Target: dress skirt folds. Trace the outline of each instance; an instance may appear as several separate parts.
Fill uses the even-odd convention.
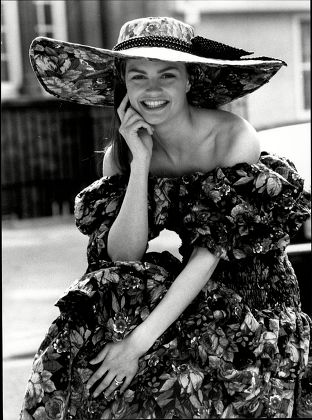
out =
[[[78,228],[89,237],[87,272],[74,282],[56,304],[60,310],[60,316],[53,322],[35,356],[21,414],[22,420],[73,419],[78,420],[133,418],[234,418],[312,416],[312,376],[309,355],[311,320],[301,309],[298,281],[285,251],[291,237],[309,216],[309,194],[303,190],[303,181],[289,160],[263,153],[257,164],[241,164],[228,168],[218,168],[207,173],[198,172],[174,178],[149,177],[149,239],[155,239],[164,228],[177,232],[181,239],[181,261],[168,252],[146,252],[141,261],[111,261],[106,252],[108,232],[120,209],[127,186],[128,176],[122,175],[101,178],[82,191],[76,198],[75,215]],[[181,315],[140,359],[138,372],[124,394],[117,392],[108,400],[101,394],[96,398],[86,388],[86,383],[97,367],[88,363],[108,342],[121,340],[146,318],[163,297],[172,283],[185,266],[192,251],[196,246],[205,248],[221,258],[218,266],[204,288]]]

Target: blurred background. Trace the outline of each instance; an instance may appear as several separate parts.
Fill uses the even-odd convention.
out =
[[[310,70],[310,2],[305,0],[246,0],[206,1],[184,0],[101,0],[16,1],[1,1],[1,115],[2,241],[3,314],[4,420],[16,420],[30,369],[31,359],[50,323],[58,313],[53,303],[74,278],[83,274],[86,267],[86,239],[75,228],[72,212],[75,195],[83,188],[101,176],[102,152],[109,139],[112,114],[111,108],[98,108],[62,102],[44,92],[37,81],[29,63],[28,52],[32,39],[39,35],[105,48],[112,48],[116,43],[120,27],[128,20],[149,16],[172,16],[194,25],[196,34],[253,52],[258,56],[267,56],[283,59],[287,63],[269,83],[253,94],[224,107],[248,120],[263,136],[266,149],[271,148],[291,158],[295,154],[298,167],[305,178],[307,189],[311,186],[310,167],[310,131],[309,127],[311,107]],[[310,227],[308,222],[293,241],[292,258],[303,290],[305,310],[311,313],[311,286],[308,282],[311,258]],[[284,131],[277,130],[286,127]]]

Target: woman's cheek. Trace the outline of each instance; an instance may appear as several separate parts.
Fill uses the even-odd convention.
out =
[[[131,107],[137,111],[138,113],[138,104],[139,92],[137,88],[133,89],[133,86],[125,86],[127,87],[127,91]]]
[[[131,98],[129,94],[129,101],[132,108],[137,112],[139,112],[138,107],[138,101],[134,98],[133,97]]]
[[[126,85],[127,91],[129,98],[130,102],[135,102],[135,99],[138,95],[138,89],[131,83],[127,84]]]

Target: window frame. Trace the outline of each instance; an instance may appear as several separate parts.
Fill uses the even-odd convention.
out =
[[[35,7],[36,19],[36,24],[34,30],[37,36],[46,36],[46,32],[52,32],[52,38],[67,41],[67,21],[66,4],[66,0],[32,0]],[[44,17],[43,6],[47,4],[51,5],[51,12],[52,24],[46,24],[42,18]],[[50,95],[40,84],[41,93],[43,96],[50,97]]]
[[[310,18],[305,14],[298,14],[293,17],[294,39],[294,67],[295,89],[295,101],[297,118],[301,120],[309,119],[310,117],[311,109],[305,109],[304,104],[304,91],[303,70],[309,70],[311,75],[311,71],[310,60],[304,63],[302,59],[302,55],[301,34],[302,36],[301,23],[304,21],[310,22]]]
[[[7,98],[16,96],[21,85],[23,76],[21,54],[20,32],[19,25],[18,0],[2,0],[1,3],[3,14],[4,25],[1,25],[1,29],[3,29],[6,37],[6,51],[4,54],[1,50],[1,60],[4,55],[5,57],[5,62],[7,60],[9,80],[1,81],[1,97]]]
[[[55,1],[53,0],[32,0],[36,10],[36,20],[37,22],[34,29],[37,32],[38,36],[45,36],[45,32],[52,32],[52,38],[59,39],[66,41],[67,39],[67,30],[66,7],[66,1],[62,0]],[[46,24],[42,19],[44,15],[42,6],[46,4],[51,5],[51,10],[52,24]]]

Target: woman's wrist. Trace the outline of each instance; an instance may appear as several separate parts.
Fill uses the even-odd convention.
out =
[[[132,177],[137,181],[140,179],[146,179],[148,178],[149,170],[150,166],[148,162],[144,162],[140,161],[142,162],[132,162],[130,165],[130,177]]]
[[[128,337],[130,341],[136,348],[139,355],[140,356],[144,354],[152,347],[155,342],[157,338],[158,337],[153,337],[151,333],[146,331],[144,327],[144,323],[142,323],[134,329]]]
[[[132,155],[132,158],[130,162],[130,166],[139,167],[149,167],[150,165],[151,159],[151,155],[147,154],[140,155],[140,154],[138,155]]]
[[[145,158],[147,159],[143,159],[137,160],[133,159],[130,164],[131,174],[138,175],[136,176],[144,175],[148,175],[150,166],[150,158]]]

